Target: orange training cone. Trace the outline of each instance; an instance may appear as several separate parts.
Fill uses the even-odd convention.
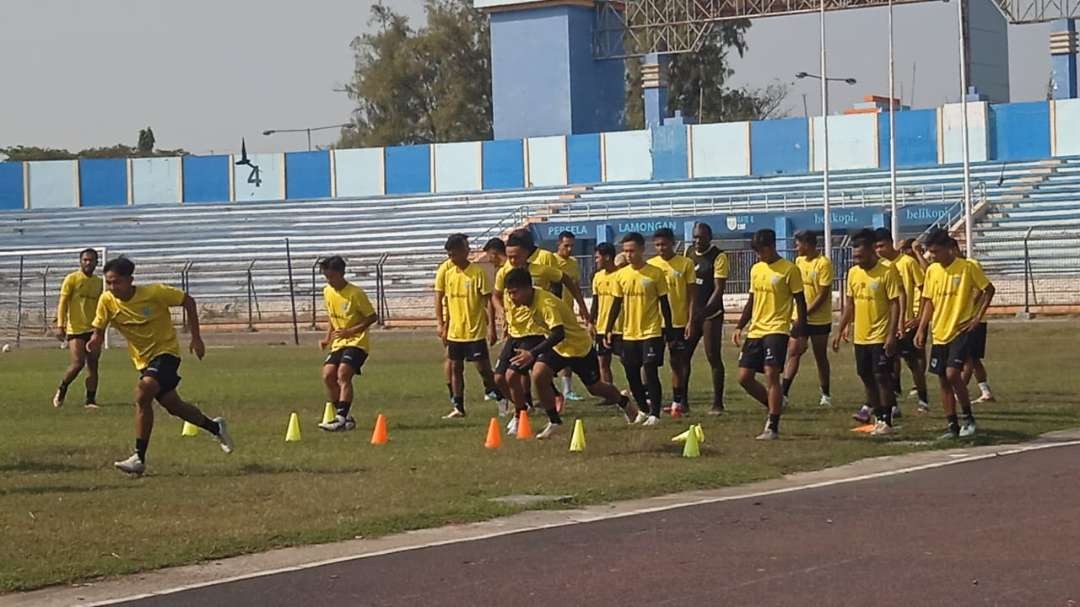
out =
[[[521,410],[518,415],[518,422],[516,438],[519,440],[525,440],[535,437],[530,423],[527,410]]]
[[[497,418],[492,417],[489,423],[486,440],[484,446],[486,449],[496,449],[502,446],[502,435]]]
[[[371,444],[376,445],[384,445],[388,440],[388,435],[387,422],[385,416],[380,413],[377,418],[371,440]]]

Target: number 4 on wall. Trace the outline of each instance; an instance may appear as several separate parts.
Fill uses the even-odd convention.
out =
[[[254,187],[260,187],[262,182],[259,167],[255,165],[251,165],[251,171],[247,180],[247,183],[256,185]]]

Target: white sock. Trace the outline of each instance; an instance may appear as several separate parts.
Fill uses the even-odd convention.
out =
[[[562,384],[562,390],[564,395],[569,394],[572,390],[572,377],[561,376]]]
[[[990,386],[988,382],[978,382],[978,386],[980,390],[983,395],[987,395],[991,394]]]

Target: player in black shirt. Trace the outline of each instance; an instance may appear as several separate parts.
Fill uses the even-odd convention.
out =
[[[709,414],[718,415],[724,412],[724,386],[725,370],[721,353],[723,337],[723,297],[729,270],[727,257],[723,250],[712,244],[713,236],[711,226],[700,222],[694,225],[693,233],[694,243],[688,254],[694,262],[697,286],[694,304],[696,308],[692,338],[689,343],[691,359],[699,341],[704,339],[704,347],[711,370],[714,393],[713,402]]]

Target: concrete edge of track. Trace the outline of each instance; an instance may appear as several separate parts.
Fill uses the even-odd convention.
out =
[[[655,512],[704,504],[760,497],[899,475],[968,462],[1050,448],[1080,445],[1080,428],[1048,433],[1026,443],[938,450],[866,459],[833,468],[796,474],[742,486],[679,493],[566,510],[530,511],[481,522],[419,530],[373,539],[361,539],[281,549],[67,586],[57,586],[29,592],[0,595],[0,607],[33,605],[38,606],[101,606],[247,579],[312,568],[330,564],[406,551]]]

